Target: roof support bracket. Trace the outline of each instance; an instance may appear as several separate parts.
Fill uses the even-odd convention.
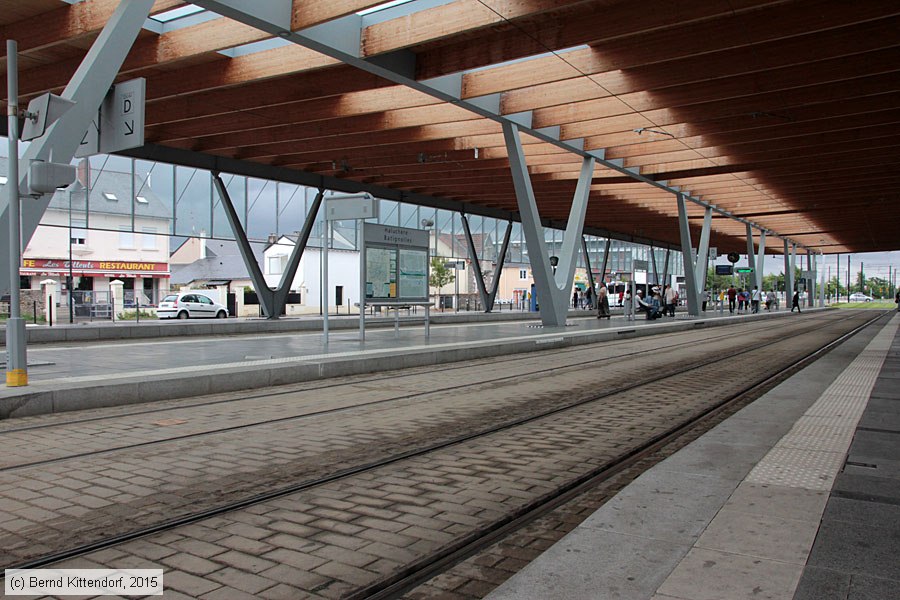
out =
[[[592,298],[596,298],[596,292],[597,292],[592,270],[589,251],[585,237],[582,234],[582,251],[585,263],[588,280]]]
[[[542,324],[547,327],[564,326],[568,307],[568,294],[571,289],[575,268],[577,263],[578,241],[582,236],[591,183],[595,162],[593,158],[584,158],[582,165],[559,257],[552,267],[523,150],[518,127],[511,122],[503,122],[503,129],[522,225],[539,301]]]
[[[500,252],[496,262],[491,283],[491,289],[487,291],[483,274],[466,215],[462,214],[462,223],[469,253],[473,266],[475,279],[482,305],[486,314],[492,311],[499,286],[499,282],[512,231],[512,221],[508,222],[506,231]]]
[[[324,193],[321,188],[317,194],[306,218],[301,235],[291,253],[289,260],[278,287],[273,289],[267,285],[262,271],[256,261],[246,233],[241,224],[236,210],[224,182],[218,172],[213,172],[213,182],[220,198],[243,260],[266,317],[273,320],[280,316],[303,253],[307,245]]]
[[[694,250],[692,246],[691,237],[686,205],[686,200],[683,194],[677,193],[677,198],[679,221],[679,227],[681,242],[681,247],[687,295],[688,313],[691,316],[699,316],[699,295],[697,286],[696,271],[696,263],[694,257]]]
[[[708,270],[708,261],[710,236],[712,217],[712,209],[707,207],[704,213],[704,219],[698,251],[696,269],[696,279],[698,287],[698,294],[702,294],[705,289]]]
[[[754,269],[754,282],[757,289],[762,291],[762,277],[764,265],[765,240],[766,230],[761,230],[758,253],[754,261],[754,252],[753,233],[751,225],[747,223],[746,228],[747,235],[748,261],[748,266]]]

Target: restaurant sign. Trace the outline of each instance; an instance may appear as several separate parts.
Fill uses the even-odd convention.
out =
[[[81,276],[111,276],[132,277],[136,276],[151,277],[160,277],[169,275],[168,263],[137,262],[125,261],[95,261],[73,260],[70,267],[70,261],[57,259],[23,259],[21,274],[26,275],[67,275],[70,271],[74,274]]]

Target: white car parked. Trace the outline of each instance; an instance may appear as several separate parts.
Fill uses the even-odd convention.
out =
[[[157,314],[160,319],[175,318],[181,319],[194,318],[217,318],[224,319],[229,315],[226,307],[215,302],[205,295],[194,292],[183,292],[165,296],[157,308]]]
[[[849,302],[869,302],[873,300],[873,298],[859,292],[851,294],[849,298]]]

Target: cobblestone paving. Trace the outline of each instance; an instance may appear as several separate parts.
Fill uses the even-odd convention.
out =
[[[556,352],[525,356],[516,361],[484,361],[476,368],[421,372],[418,376],[375,381],[352,381],[346,385],[329,387],[325,396],[320,388],[277,396],[274,400],[259,398],[237,408],[229,404],[192,408],[169,415],[170,427],[147,425],[142,415],[78,424],[59,429],[10,432],[2,437],[3,454],[24,453],[31,461],[42,453],[50,431],[56,447],[75,454],[120,441],[143,442],[152,434],[198,420],[195,430],[232,426],[250,415],[258,420],[296,412],[347,406],[365,400],[406,397],[390,404],[364,407],[348,413],[313,416],[302,423],[287,421],[150,446],[8,471],[0,474],[0,545],[4,565],[17,563],[50,551],[44,540],[67,539],[73,546],[210,507],[357,464],[362,460],[381,457],[466,431],[593,395],[600,388],[610,389],[633,381],[632,368],[641,362],[660,364],[657,356],[646,351],[659,345],[659,338],[622,344],[581,348],[579,352]],[[600,372],[581,365],[635,351],[640,352],[628,362],[604,363]],[[655,366],[655,373],[675,368],[684,356],[669,359],[669,367]],[[729,345],[727,338],[718,333],[710,344]],[[521,386],[528,383],[529,395],[520,394]],[[672,336],[667,343],[674,344],[685,336]],[[440,390],[416,394],[415,389]],[[501,382],[475,383],[500,378]],[[560,388],[574,391],[560,395]]]
[[[216,598],[340,597],[396,572],[408,564],[536,499],[592,465],[599,466],[702,408],[708,399],[723,396],[740,374],[717,371],[714,379],[706,374],[674,391],[668,383],[655,383],[636,392],[623,392],[585,406],[379,469],[69,561],[64,566],[165,567],[167,588],[191,597]],[[197,508],[221,495],[258,489],[262,474],[296,480],[320,471],[329,472],[380,453],[388,454],[521,413],[563,404],[633,379],[651,358],[657,373],[716,352],[733,353],[733,340],[722,339],[672,352],[651,352],[599,369],[557,369],[529,379],[525,375],[468,389],[463,395],[440,393],[313,419],[311,423],[266,425],[249,439],[244,433],[213,442],[208,437],[149,456],[143,448],[123,466],[123,458],[92,458],[79,469],[70,461],[57,473],[47,464],[23,478],[26,469],[4,473],[3,480],[19,475],[20,483],[2,490],[20,494],[21,508],[8,510],[31,525],[5,520],[0,526],[11,533],[0,541],[10,554],[30,555],[35,547],[46,553],[53,540],[79,532],[108,534],[123,521],[134,523],[140,515],[121,483],[135,476],[150,479],[142,506],[147,516],[157,518],[173,506]],[[58,498],[64,506],[51,502],[35,519],[37,500]],[[419,385],[433,390],[437,373],[424,373]],[[293,468],[269,473],[265,467],[282,459]],[[531,370],[549,365],[547,357],[530,356]],[[660,346],[661,338],[634,342],[632,347]],[[49,492],[63,488],[75,493],[59,498]],[[482,378],[491,377],[491,362],[486,360]],[[762,366],[749,364],[742,376]],[[521,395],[523,382],[528,384],[528,397]],[[386,389],[380,384],[362,394]],[[509,365],[494,367],[507,375]]]

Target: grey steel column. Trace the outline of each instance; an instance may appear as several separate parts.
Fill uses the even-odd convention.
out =
[[[755,269],[756,283],[758,289],[762,291],[765,255],[766,230],[762,230],[760,234],[759,246]]]
[[[601,282],[605,284],[605,273],[607,269],[609,262],[609,257],[611,245],[611,239],[607,238],[605,245],[603,260],[601,266],[600,272]]]
[[[577,241],[582,235],[592,174],[595,162],[593,158],[584,158],[562,246],[559,267],[555,275],[551,270],[548,252],[530,178],[520,140],[518,127],[510,122],[503,122],[503,129],[518,206],[539,302],[542,325],[547,326],[564,326],[572,280],[576,263]]]
[[[695,267],[692,257],[692,248],[691,237],[686,206],[686,201],[681,193],[676,194],[677,199],[679,218],[679,225],[685,277],[686,289],[688,296],[688,314],[691,316],[699,316],[700,309]]]
[[[274,311],[274,293],[266,283],[262,272],[256,261],[247,236],[240,223],[236,210],[219,173],[213,173],[213,181],[220,196],[225,212],[246,268],[256,291],[260,303],[264,312],[269,319],[276,318]]]
[[[480,264],[479,257],[475,248],[467,218],[465,214],[461,212],[461,221],[463,226],[464,236],[466,240],[468,252],[473,266],[475,283],[478,291],[482,306],[485,308],[485,312],[490,312],[491,307],[488,306],[488,295],[484,285],[483,274]]]
[[[796,244],[792,243],[791,245],[790,262],[790,270],[791,286],[792,294],[797,284],[795,280],[796,260]]]
[[[512,226],[512,222],[509,222],[507,228],[500,252],[500,256],[497,260],[493,274],[491,289],[488,291],[484,283],[483,274],[466,215],[462,214],[462,222],[469,253],[473,264],[475,279],[481,301],[484,308],[484,312],[490,313],[495,302],[496,294],[499,288],[499,279],[505,259],[511,234]]]
[[[785,302],[786,306],[791,302],[792,292],[792,274],[790,262],[790,256],[789,252],[788,241],[785,239],[783,243],[784,269],[785,295],[786,293]]]
[[[582,250],[585,261],[588,278],[589,283],[593,298],[596,298],[597,291],[595,283],[593,276],[589,253],[588,247],[584,236],[582,236]]]
[[[18,90],[17,67],[17,41],[7,40],[8,122],[8,169],[6,189],[8,200],[8,209],[9,255],[8,268],[10,287],[10,315],[6,327],[6,346],[7,350],[6,373],[6,386],[11,387],[28,386],[25,322],[21,315],[20,287],[19,274],[21,245],[20,232],[20,212],[18,154]]]
[[[669,278],[669,269],[671,249],[667,247],[664,262],[663,275],[662,279],[665,283]],[[657,284],[661,283],[658,280]]]
[[[705,289],[708,270],[709,244],[710,240],[712,211],[711,207],[705,209],[704,219],[697,259],[696,272],[696,279],[698,287],[698,299]]]
[[[650,249],[650,255],[654,278],[654,283],[658,285],[659,283],[659,274],[656,257],[655,250],[651,244]]]
[[[748,267],[755,270],[754,258],[755,254],[754,248],[752,228],[748,222],[746,226],[747,259],[748,263]]]
[[[277,319],[281,311],[284,306],[304,251],[308,245],[308,241],[315,224],[315,218],[323,201],[324,189],[319,189],[312,203],[310,210],[305,219],[304,225],[289,258],[287,265],[278,286],[274,291],[273,308]]]
[[[809,275],[808,280],[810,284],[808,292],[808,299],[807,306],[814,307],[815,305],[816,280],[814,275],[813,268],[812,254],[810,250],[807,250],[807,271]]]
[[[252,251],[246,232],[240,222],[238,215],[225,185],[219,173],[212,173],[213,182],[217,190],[243,260],[255,289],[264,313],[268,319],[278,319],[284,306],[292,283],[315,222],[315,218],[323,200],[324,190],[320,189],[315,197],[299,237],[292,251],[278,287],[274,289],[269,287]]]

